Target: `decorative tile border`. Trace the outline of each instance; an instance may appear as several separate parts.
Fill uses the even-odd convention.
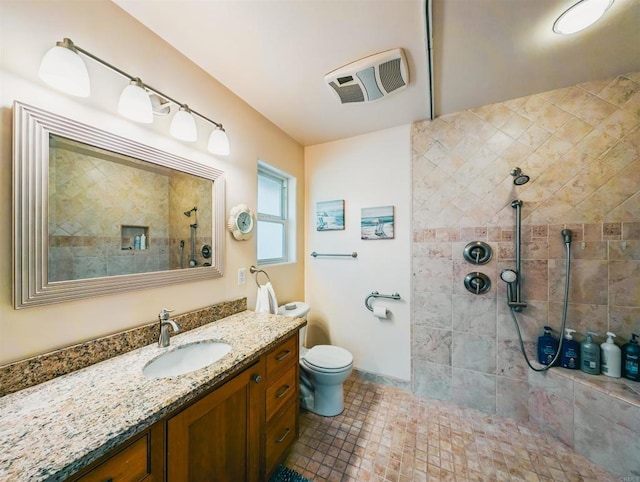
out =
[[[122,332],[103,337],[23,360],[0,366],[0,397],[21,390],[117,356],[156,342],[159,337],[158,321],[151,323]],[[181,325],[181,331],[184,332],[243,311],[247,309],[247,297],[240,299],[224,302],[180,315],[172,318]]]

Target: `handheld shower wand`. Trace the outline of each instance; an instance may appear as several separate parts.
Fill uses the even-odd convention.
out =
[[[568,306],[569,291],[570,271],[570,247],[572,239],[572,231],[568,229],[563,229],[561,233],[566,252],[565,286],[563,307],[562,316],[562,324],[559,332],[564,334],[566,325]],[[520,330],[518,321],[515,312],[518,311],[510,302],[509,304],[510,310],[516,329],[521,350],[527,364],[531,369],[537,372],[545,371],[555,365],[560,356],[564,337],[560,338],[558,349],[553,358],[548,364],[538,368],[533,367],[526,353]],[[510,270],[505,270],[501,276],[504,281],[510,284],[509,279],[511,279],[510,275],[503,276],[504,273],[513,272]],[[508,288],[508,297],[509,295],[509,286]]]

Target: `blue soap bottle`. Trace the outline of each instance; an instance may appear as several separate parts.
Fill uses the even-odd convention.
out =
[[[561,361],[561,365],[563,368],[574,369],[579,369],[580,363],[579,355],[580,353],[580,346],[578,342],[574,340],[572,334],[575,330],[567,328],[565,331],[565,335],[562,346]]]
[[[552,361],[558,349],[558,340],[551,335],[552,328],[548,326],[544,326],[544,333],[538,339],[537,351],[538,357],[538,362],[543,365],[549,365]]]
[[[637,341],[638,335],[634,333],[632,333],[630,341],[622,347],[622,376],[628,379],[636,381],[640,381],[639,365],[640,351],[640,346]]]

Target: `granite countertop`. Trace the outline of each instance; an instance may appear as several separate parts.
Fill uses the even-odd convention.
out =
[[[305,324],[305,320],[245,311],[172,337],[170,347],[161,348],[155,344],[147,346],[43,383],[0,398],[0,480],[62,480],[92,462],[132,436],[143,431],[172,411],[220,382],[229,375],[249,365],[278,341]],[[233,348],[223,358],[206,368],[171,378],[151,379],[144,376],[142,370],[145,364],[162,353],[185,343],[214,339],[229,343]]]

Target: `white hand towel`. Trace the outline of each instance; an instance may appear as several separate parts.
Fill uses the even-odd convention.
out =
[[[268,296],[268,300],[269,312],[273,314],[277,314],[278,312],[278,305],[276,296],[271,283],[267,282],[265,286],[267,290]]]
[[[265,285],[259,285],[257,292],[257,296],[255,310],[256,313],[270,313],[270,299],[268,290]]]

